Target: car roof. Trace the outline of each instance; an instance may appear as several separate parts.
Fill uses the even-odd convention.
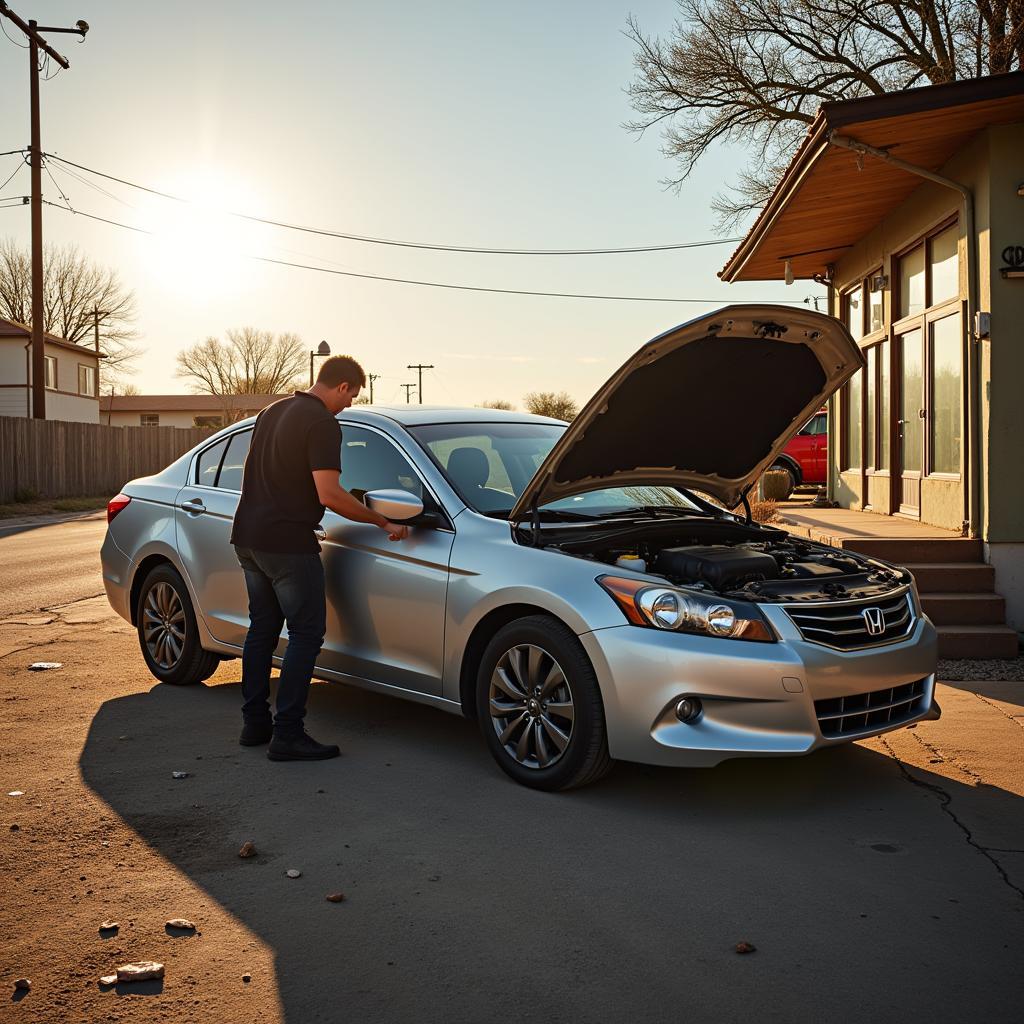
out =
[[[471,408],[451,406],[401,405],[364,405],[352,407],[340,415],[342,422],[363,420],[369,422],[378,417],[384,417],[405,426],[415,426],[448,423],[498,423],[507,422],[563,424],[561,420],[522,412],[476,407]]]

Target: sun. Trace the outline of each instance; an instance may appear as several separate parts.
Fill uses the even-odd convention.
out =
[[[211,295],[240,290],[252,275],[253,263],[248,257],[256,253],[258,225],[235,214],[259,211],[259,197],[243,182],[214,166],[193,166],[168,179],[161,190],[187,201],[182,202],[148,195],[142,218],[150,234],[151,272],[171,289],[187,288],[193,294]]]

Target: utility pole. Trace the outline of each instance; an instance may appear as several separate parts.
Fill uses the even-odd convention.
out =
[[[100,392],[100,337],[99,330],[101,318],[110,315],[110,311],[103,311],[99,309],[98,305],[95,305],[93,310],[94,328],[94,346],[97,357],[96,382],[96,397],[99,398]]]
[[[373,405],[374,397],[374,382],[382,375],[370,373],[367,376],[369,387],[369,403]]]
[[[418,372],[418,393],[419,403],[422,404],[422,371],[425,369],[433,369],[434,365],[422,364],[413,364],[406,367],[409,369],[416,369]]]
[[[409,384],[405,384],[399,385],[404,388],[406,392],[406,398],[407,404],[410,404],[410,391],[417,386],[411,383]]]
[[[43,318],[43,261],[41,179],[42,160],[39,101],[39,49],[43,51],[66,70],[70,68],[70,62],[51,47],[41,34],[45,32],[77,34],[84,38],[90,27],[85,21],[79,20],[74,28],[40,27],[35,20],[25,21],[9,8],[5,0],[0,0],[0,16],[4,16],[25,34],[29,41],[30,76],[31,166],[31,236],[32,286],[32,418],[45,419],[45,364]]]

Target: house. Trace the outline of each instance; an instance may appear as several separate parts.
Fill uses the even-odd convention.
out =
[[[92,349],[46,333],[44,337],[46,419],[98,423],[99,419],[98,378],[99,360],[106,357]],[[0,318],[0,416],[32,417],[31,328],[17,322]]]
[[[843,320],[864,352],[866,365],[830,403],[828,496],[842,507],[913,519],[975,539],[979,561],[994,581],[1010,627],[1024,631],[1024,474],[1021,455],[1024,432],[1024,155],[1024,73],[1014,73],[828,104],[820,109],[772,196],[719,275],[725,281],[813,279],[828,286],[829,312]],[[963,573],[942,583],[952,592],[984,592]],[[989,647],[990,657],[1016,653],[1016,637],[1003,635],[1002,647]],[[978,615],[982,602],[962,602],[963,614]]]
[[[225,396],[179,394],[175,395],[123,395],[105,396],[100,399],[100,421],[112,426],[130,426],[219,427],[253,415],[286,395],[243,395]]]

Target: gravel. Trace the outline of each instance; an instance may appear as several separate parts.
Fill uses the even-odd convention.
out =
[[[1021,681],[1024,686],[1024,654],[1011,659],[939,659],[937,677],[939,681]]]

